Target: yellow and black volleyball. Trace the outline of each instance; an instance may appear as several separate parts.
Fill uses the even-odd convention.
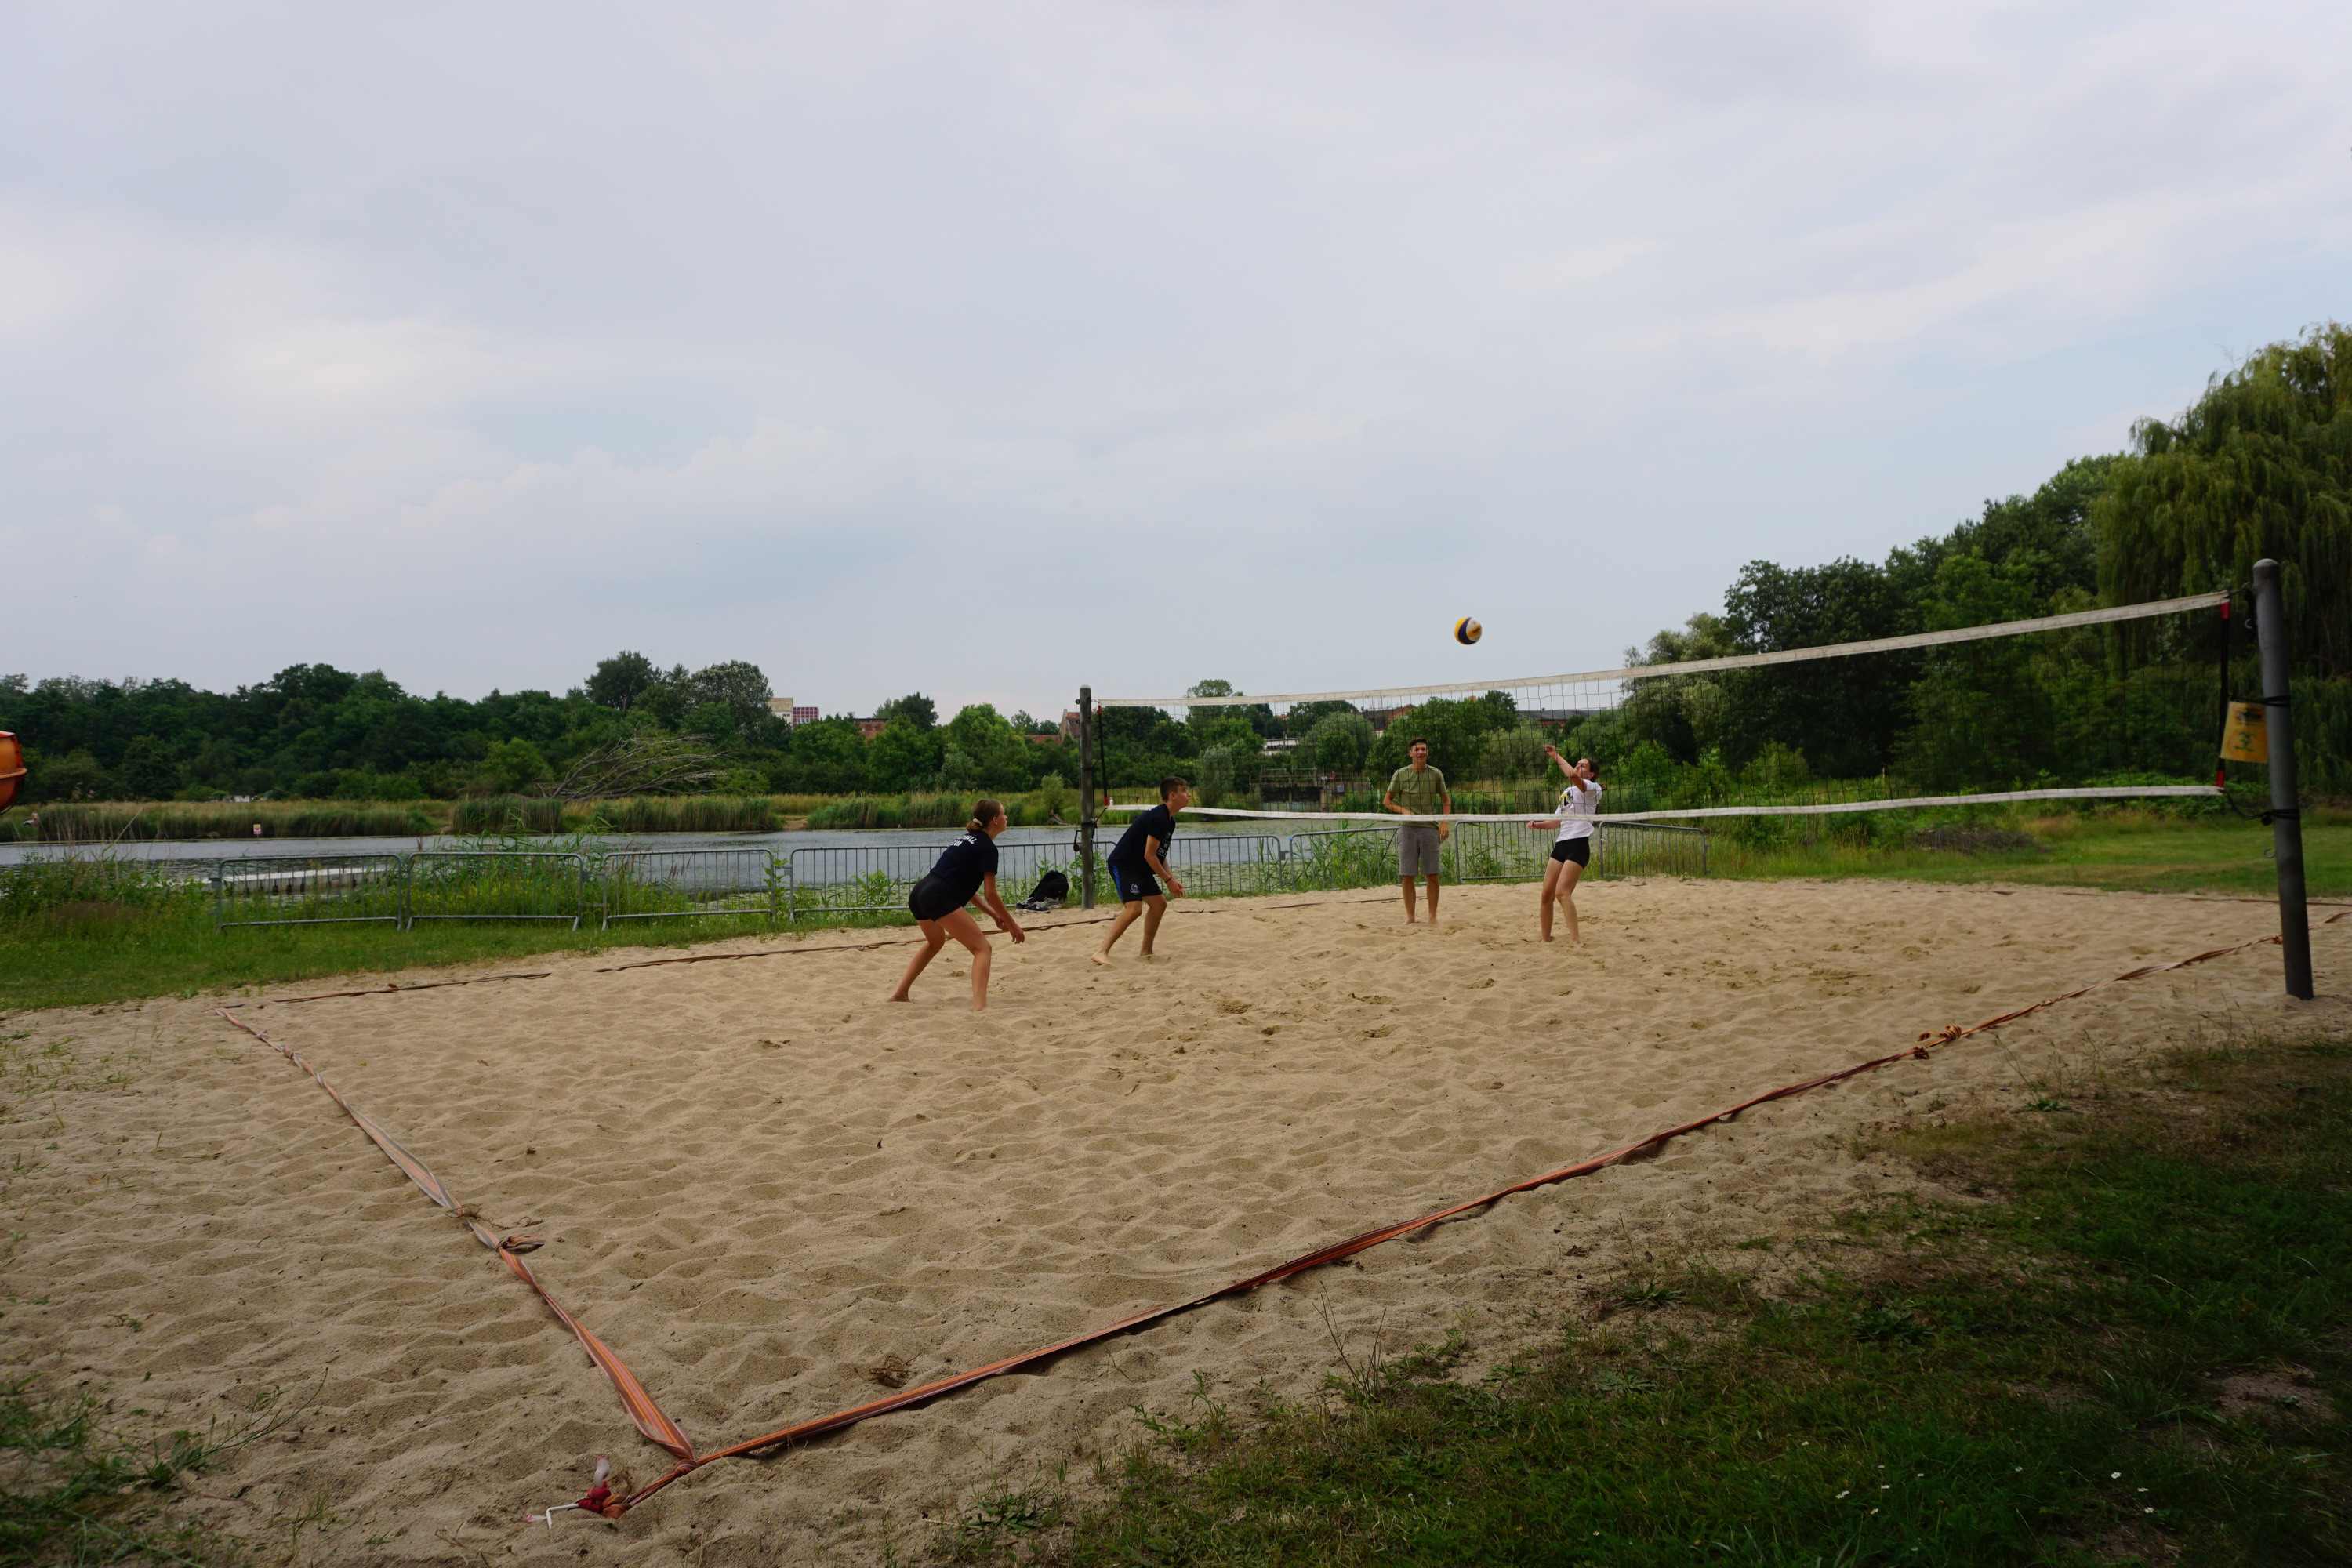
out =
[[[1465,646],[1475,644],[1482,637],[1482,628],[1475,617],[1465,616],[1456,622],[1454,630],[1454,640]]]

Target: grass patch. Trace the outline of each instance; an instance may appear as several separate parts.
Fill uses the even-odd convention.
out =
[[[2352,1046],[2201,1052],[2064,1091],[2081,1115],[2033,1114],[2025,1103],[1886,1138],[1885,1151],[1925,1159],[1939,1180],[1995,1195],[1983,1201],[1913,1196],[1858,1211],[1803,1245],[1814,1271],[1770,1294],[1703,1266],[1604,1284],[1548,1348],[1477,1373],[1459,1342],[1386,1362],[1348,1361],[1318,1400],[1234,1415],[1204,1383],[1185,1411],[1143,1413],[1137,1442],[1083,1500],[1057,1482],[995,1499],[931,1542],[934,1560],[996,1563],[2048,1563],[2326,1564],[2351,1560],[2352,1402]]]
[[[106,1430],[100,1410],[90,1399],[47,1395],[27,1378],[0,1384],[0,1568],[67,1568],[128,1562],[194,1565],[226,1565],[251,1560],[243,1544],[180,1516],[186,1485],[231,1451],[273,1434],[297,1412],[279,1408],[277,1395],[263,1396],[246,1415],[225,1429],[216,1425],[201,1434],[184,1429],[142,1443]]]
[[[1920,841],[1892,847],[1841,843],[1828,828],[1817,842],[1747,848],[1720,837],[1710,847],[1709,874],[1752,879],[1796,878],[1888,878],[1956,883],[1999,881],[2025,885],[2081,886],[2119,890],[2262,895],[2276,891],[2272,831],[2259,823],[2215,814],[2189,819],[2137,809],[2026,818],[2015,829],[1948,839],[1948,848]],[[2352,896],[2352,821],[2340,811],[2315,809],[2303,823],[2306,883],[2313,897]]]

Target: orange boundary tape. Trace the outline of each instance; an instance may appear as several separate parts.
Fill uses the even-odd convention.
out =
[[[518,1254],[540,1246],[538,1240],[523,1237],[499,1237],[463,1208],[436,1173],[381,1125],[356,1108],[298,1051],[278,1042],[222,1007],[215,1013],[301,1068],[429,1199],[461,1220],[471,1234],[507,1265],[572,1332],[593,1362],[612,1382],[636,1428],[650,1440],[682,1460],[692,1461],[695,1450],[682,1431],[661,1409],[631,1370],[604,1342],[551,1297]]]
[[[1339,1260],[1526,1191],[1596,1173],[1771,1101],[1792,1097],[1912,1058],[1927,1059],[1932,1047],[1948,1045],[2107,986],[2200,963],[2281,940],[2274,934],[2163,963],[2147,965],[1968,1026],[1925,1033],[1905,1049],[1756,1095],[1723,1110],[1660,1131],[1624,1147],[1407,1220],[1360,1233],[1178,1303],[1137,1314],[1050,1345],[1013,1355],[897,1394],[793,1425],[698,1456],[688,1456],[668,1472],[605,1509],[606,1517],[619,1517],[678,1479],[716,1460],[774,1450],[938,1398],[1007,1373],[1039,1364],[1073,1351]],[[2319,922],[2325,924],[2352,918],[2351,909]]]

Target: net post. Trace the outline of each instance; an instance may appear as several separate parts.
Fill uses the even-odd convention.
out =
[[[1094,757],[1094,713],[1090,685],[1081,687],[1078,696],[1078,735],[1079,748],[1078,785],[1082,802],[1078,845],[1082,886],[1082,908],[1090,910],[1096,907],[1095,879],[1095,840],[1097,817],[1093,786]]]
[[[2285,984],[2289,995],[2307,1000],[2314,996],[2314,987],[2289,694],[2291,664],[2278,563],[2266,557],[2253,565],[2256,633],[2262,671],[2268,764]]]

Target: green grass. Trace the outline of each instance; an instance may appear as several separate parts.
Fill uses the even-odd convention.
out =
[[[325,975],[525,959],[553,952],[603,952],[615,948],[680,946],[758,931],[754,922],[729,920],[629,922],[608,931],[570,931],[559,924],[425,923],[407,932],[369,924],[215,931],[210,903],[199,894],[150,909],[95,903],[28,920],[0,921],[0,1012],[269,986]]]
[[[2030,846],[1978,848],[1863,847],[1830,840],[1771,847],[1744,847],[1719,838],[1710,847],[1710,874],[1753,879],[1873,877],[1938,881],[2080,886],[2122,890],[2261,895],[2275,892],[2272,829],[2258,823],[2213,813],[2187,818],[2139,809],[2126,808],[2021,819],[2010,830],[2032,840]],[[2312,897],[2352,896],[2352,812],[2316,806],[2306,815],[2303,831],[2307,891]]]
[[[275,1433],[297,1414],[266,1394],[238,1421],[205,1431],[178,1430],[142,1442],[109,1429],[105,1413],[89,1399],[47,1393],[27,1378],[0,1384],[0,1568],[79,1568],[85,1564],[135,1563],[225,1566],[252,1560],[244,1543],[185,1519],[180,1506],[187,1487],[227,1453]]]
[[[2292,1564],[2352,1561],[2352,1044],[2196,1053],[2106,1080],[2019,1089],[2017,1101],[1961,1124],[1891,1134],[1881,1146],[1976,1199],[1908,1196],[1841,1215],[1832,1227],[1599,1285],[1540,1349],[1488,1367],[1459,1339],[1384,1362],[1353,1353],[1317,1400],[1288,1405],[1201,1384],[1184,1409],[1139,1412],[1135,1443],[1082,1498],[1058,1480],[998,1489],[929,1542],[934,1561],[1056,1564],[1456,1563]],[[1748,1271],[1762,1255],[1794,1252],[1804,1267],[1769,1287]],[[2083,1115],[2032,1114],[2025,1101],[2056,1089]]]

